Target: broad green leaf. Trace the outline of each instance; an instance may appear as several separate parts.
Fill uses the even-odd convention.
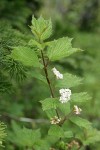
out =
[[[62,128],[60,126],[56,125],[52,125],[49,130],[48,133],[48,135],[54,136],[58,138],[63,137],[64,136],[64,132]]]
[[[77,116],[74,116],[70,118],[70,121],[77,125],[77,126],[81,127],[86,128],[86,129],[91,128],[91,124],[88,120],[81,118]]]
[[[56,83],[56,87],[65,88],[67,87],[68,88],[76,86],[80,84],[81,84],[82,79],[78,77],[77,77],[74,75],[68,73],[64,73],[66,74],[63,74],[63,79],[61,80],[57,80]]]
[[[80,93],[75,93],[71,95],[71,102],[74,103],[78,103],[81,102],[79,103],[84,102],[88,102],[86,101],[91,99],[90,95],[87,94],[87,92],[82,92]]]
[[[48,48],[48,53],[47,54],[50,60],[53,61],[61,59],[70,55],[78,51],[80,51],[80,49],[74,48],[72,48],[71,41],[73,39],[66,37],[64,37],[57,40],[53,40],[55,41],[51,42],[51,44]]]
[[[11,57],[15,60],[20,61],[20,62],[24,64],[22,65],[29,66],[38,67],[42,67],[42,66],[39,62],[38,58],[34,50],[31,49],[27,47],[18,46],[20,47],[14,47],[11,53],[10,57]]]
[[[50,109],[45,111],[47,116],[48,116],[49,119],[54,118],[52,117],[57,116],[56,111],[54,109]]]
[[[43,111],[53,108],[54,109],[56,109],[59,103],[58,99],[56,98],[46,98],[45,100],[39,101],[42,103],[42,107]]]
[[[52,32],[52,24],[51,20],[46,20],[42,17],[41,17],[38,19],[34,18],[34,15],[32,18],[32,24],[31,28],[32,32],[37,40],[43,40],[47,39],[51,36]]]
[[[70,103],[68,102],[66,103],[59,103],[58,107],[64,115],[68,115],[66,114],[70,113]]]
[[[67,138],[72,138],[73,136],[73,135],[72,131],[65,131],[64,133],[64,137]]]

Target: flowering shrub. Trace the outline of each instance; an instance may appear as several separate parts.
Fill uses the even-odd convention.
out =
[[[26,46],[22,46],[14,47],[9,57],[17,61],[30,68],[34,67],[36,69],[40,71],[40,78],[38,74],[34,77],[41,80],[48,86],[50,91],[50,95],[46,99],[40,101],[43,110],[46,114],[48,118],[49,122],[49,129],[47,135],[43,138],[41,138],[41,133],[39,129],[35,130],[28,129],[26,128],[17,130],[17,133],[15,129],[16,124],[13,124],[15,133],[15,140],[17,145],[21,145],[23,147],[27,147],[31,149],[40,150],[65,150],[69,149],[70,150],[74,149],[75,150],[79,149],[84,150],[86,146],[92,143],[99,141],[100,137],[100,133],[92,127],[90,122],[78,116],[86,109],[79,108],[80,103],[86,103],[91,97],[85,92],[78,93],[74,93],[73,87],[81,84],[81,79],[75,76],[68,73],[61,73],[56,69],[55,65],[51,68],[50,64],[54,62],[67,57],[76,52],[82,51],[78,48],[73,48],[71,43],[72,39],[67,37],[64,37],[56,40],[50,41],[46,41],[52,34],[52,24],[51,20],[46,20],[41,17],[37,20],[33,15],[32,20],[32,24],[30,27],[33,34],[34,38],[30,40]],[[50,73],[52,75],[49,75],[49,71]],[[41,71],[44,70],[44,73]]]

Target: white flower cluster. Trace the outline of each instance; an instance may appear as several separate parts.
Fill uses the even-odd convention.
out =
[[[60,95],[61,95],[59,100],[61,103],[65,103],[69,101],[70,99],[71,94],[71,90],[69,89],[60,89],[59,91]]]
[[[79,109],[77,105],[74,105],[74,113],[78,115],[79,114],[81,113],[82,109],[80,107]]]
[[[62,74],[54,67],[52,70],[57,79],[63,79],[63,74]]]
[[[61,118],[58,118],[56,115],[53,119],[52,117],[50,122],[52,123],[50,124],[58,124],[61,120]]]

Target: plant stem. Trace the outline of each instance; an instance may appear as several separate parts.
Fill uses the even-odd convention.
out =
[[[52,89],[50,80],[49,79],[47,68],[47,66],[45,62],[44,55],[42,51],[41,49],[41,51],[42,59],[44,67],[44,70],[46,78],[50,91],[52,98],[54,98],[54,93]],[[56,112],[59,119],[59,115],[56,108]]]
[[[47,66],[45,62],[44,56],[42,51],[41,49],[41,53],[43,62],[45,74],[48,85],[51,93],[51,95],[54,99],[54,95],[51,85],[48,75]]]
[[[70,118],[71,115],[72,117],[73,113],[73,108],[72,111],[67,115],[63,118],[59,124],[61,126],[62,126],[64,122]]]

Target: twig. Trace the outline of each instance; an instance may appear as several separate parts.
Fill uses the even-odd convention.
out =
[[[47,82],[51,93],[52,98],[54,98],[54,93],[51,86],[51,83],[48,76],[47,65],[45,62],[44,56],[42,51],[41,49],[42,61],[43,59],[44,70]],[[59,119],[59,115],[57,110],[56,108],[56,113]]]
[[[1,115],[12,119],[18,121],[22,122],[35,123],[49,123],[49,121],[45,119],[34,119],[22,117],[17,117],[13,115],[7,113],[3,113],[5,114]]]

